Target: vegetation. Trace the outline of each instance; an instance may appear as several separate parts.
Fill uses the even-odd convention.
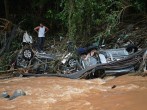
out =
[[[26,1],[18,0],[1,0],[1,16],[11,21],[15,24],[16,24],[25,19],[24,23],[22,24],[22,28],[30,31],[33,32],[33,27],[37,25],[38,25],[39,22],[43,22],[50,27],[52,34],[62,32],[60,33],[65,33],[69,38],[74,39],[72,38],[91,37],[98,33],[97,32],[96,28],[99,26],[106,24],[106,26],[103,31],[105,31],[105,34],[111,34],[108,32],[115,28],[121,21],[121,16],[126,9],[130,7],[134,7],[134,13],[146,13],[146,6],[147,4],[145,0],[99,0],[101,1],[93,0],[53,0],[55,1],[47,0],[24,0]]]

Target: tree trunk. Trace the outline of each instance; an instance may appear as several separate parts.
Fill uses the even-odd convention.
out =
[[[7,43],[6,47],[6,51],[9,51],[10,50],[10,46],[13,40],[16,36],[17,31],[18,27],[17,25],[14,25],[12,31],[11,30],[9,41]]]
[[[4,0],[5,12],[6,19],[10,20],[9,19],[9,6],[8,2],[10,2],[8,0]]]
[[[73,7],[73,0],[69,0],[69,10],[68,15],[69,13],[68,18],[68,37],[71,39],[73,39],[73,34],[72,25],[72,21]]]
[[[145,11],[147,15],[147,1],[145,1]]]
[[[4,36],[2,35],[0,36],[3,36],[3,41],[0,47],[0,57],[2,55],[6,48],[7,42],[7,33],[5,32]]]

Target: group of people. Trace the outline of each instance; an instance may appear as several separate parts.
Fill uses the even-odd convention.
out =
[[[45,33],[49,31],[49,28],[44,25],[41,23],[40,24],[40,25],[34,28],[34,31],[37,32],[38,36],[37,47],[37,51],[40,53],[45,53],[43,50],[43,48],[45,40]],[[23,36],[23,43],[32,43],[32,36],[29,36],[27,32],[26,30]]]

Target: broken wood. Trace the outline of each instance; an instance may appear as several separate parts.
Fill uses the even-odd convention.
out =
[[[7,31],[5,32],[11,31],[11,28],[13,24],[12,23],[12,22],[6,19],[2,18],[0,18],[0,32],[2,32]]]
[[[1,33],[5,33],[0,35],[2,36],[0,36],[3,40],[4,39],[2,43],[0,45],[1,45],[0,50],[0,57],[6,50],[7,52],[11,49],[10,48],[12,42],[15,38],[19,32],[22,32],[20,33],[25,32],[19,28],[20,24],[25,20],[23,20],[17,25],[12,24],[11,22],[5,19],[1,18],[0,19],[0,23],[2,23],[2,25],[0,25],[1,26],[5,28],[1,29],[0,28]],[[11,31],[7,28],[12,28]]]

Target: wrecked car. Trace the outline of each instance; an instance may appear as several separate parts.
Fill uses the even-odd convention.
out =
[[[77,59],[75,57],[74,53],[70,51],[71,52],[67,51],[66,52],[59,54],[53,54],[48,52],[44,54],[45,53],[40,53],[36,51],[32,47],[28,42],[25,46],[22,46],[22,48],[19,52],[16,59],[16,67],[19,68],[25,68],[31,70],[33,70],[35,73],[39,74],[37,73],[45,73],[49,72],[54,73],[52,72],[57,73],[58,72],[62,73],[66,73],[73,72],[73,71],[77,69],[75,69],[75,65],[77,61]]]
[[[93,48],[91,47],[89,52],[85,54],[86,53],[82,54],[81,55],[81,64],[83,68],[84,69],[90,66],[96,65],[97,64],[102,65],[106,65],[111,63],[112,62],[122,60],[128,57],[129,55],[129,54],[126,50],[125,48],[113,49],[108,49],[96,50],[96,49],[94,46]],[[113,69],[110,68],[109,70],[105,70],[104,73],[105,74],[116,74],[123,73],[134,72],[134,67],[132,66],[127,66],[129,67],[115,69],[111,68]],[[90,55],[94,52],[97,52],[97,55]]]
[[[102,78],[108,75],[114,75],[118,76],[124,74],[125,74],[131,71],[139,71],[145,69],[146,69],[146,62],[147,58],[145,57],[147,52],[146,52],[147,50],[145,49],[143,49],[133,54],[129,55],[128,56],[128,57],[115,61],[109,62],[110,63],[95,64],[88,66],[87,67],[69,74],[60,74],[62,73],[58,74],[30,74],[32,73],[23,74],[23,76],[34,76],[38,77],[39,76],[56,77],[63,77],[73,79],[77,79],[82,78],[86,79],[100,77]]]
[[[76,55],[73,51],[68,51],[64,53],[61,53],[60,56],[57,56],[52,54],[46,53],[47,54],[39,53],[38,53],[35,51],[29,46],[28,46],[25,48],[23,47],[18,54],[16,61],[17,63],[16,62],[17,67],[25,68],[30,69],[34,71],[38,74],[49,74],[47,75],[51,76],[53,72],[55,74],[53,75],[58,74],[60,76],[65,76],[67,77],[71,75],[74,76],[73,74],[75,74],[75,76],[79,76],[81,74],[83,75],[84,73],[83,72],[87,73],[88,69],[88,68],[92,68],[94,70],[92,72],[93,76],[98,76],[96,71],[103,70],[101,73],[107,75],[119,75],[123,73],[133,72],[136,71],[137,66],[136,68],[137,63],[142,59],[140,58],[136,58],[135,54],[136,55],[140,54],[140,51],[135,53],[131,53],[131,54],[125,49],[127,48],[109,49],[100,49],[96,46],[91,46],[84,48],[78,48],[76,51]],[[67,46],[70,47],[71,42],[70,44],[69,42]],[[133,59],[135,56],[135,60]],[[131,57],[131,61],[130,59]]]

